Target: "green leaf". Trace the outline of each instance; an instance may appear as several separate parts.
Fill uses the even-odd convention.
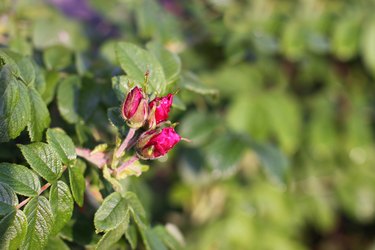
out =
[[[146,246],[146,249],[151,250],[167,250],[167,248],[166,246],[155,231],[152,229],[148,228],[145,232],[145,235],[144,242]]]
[[[128,209],[126,201],[119,192],[114,192],[104,199],[104,201],[95,214],[94,221],[95,227],[97,232],[108,231],[114,229],[124,221]]]
[[[161,65],[154,55],[147,51],[133,44],[125,42],[120,42],[122,43],[118,43],[115,49],[117,58],[122,68],[127,74],[129,78],[133,79],[139,83],[144,82],[145,74],[149,70],[149,79],[148,84],[151,88],[151,92],[163,93],[165,89],[166,85],[166,80],[163,69]]]
[[[273,180],[280,184],[285,182],[286,173],[289,167],[289,163],[285,155],[277,148],[270,144],[264,144],[252,143],[252,147],[258,156],[269,177]]]
[[[34,172],[27,168],[23,166],[9,163],[0,163],[0,181],[7,184],[17,193],[26,196],[33,196],[37,195],[40,189],[40,183],[38,177]]]
[[[224,173],[230,172],[234,171],[237,166],[237,164],[241,159],[246,145],[240,138],[229,134],[219,136],[210,143],[205,150],[206,154],[207,160],[210,165],[214,170],[218,170]]]
[[[107,112],[108,118],[111,124],[117,128],[120,134],[125,135],[127,130],[128,130],[126,126],[123,117],[122,119],[121,109],[117,107],[111,107],[113,108],[109,108]]]
[[[84,199],[85,186],[85,182],[84,173],[86,165],[83,161],[78,159],[76,161],[74,166],[68,168],[69,172],[69,179],[73,197],[77,204],[81,207],[82,207]]]
[[[0,138],[0,142],[5,142],[15,138],[21,133],[26,126],[30,118],[30,104],[27,87],[22,83],[14,78],[12,75],[11,69],[7,66],[3,66],[0,72]]]
[[[71,161],[75,160],[76,158],[75,146],[72,140],[65,132],[65,131],[59,128],[50,128],[49,130],[48,128],[46,135],[48,144],[52,147],[62,160],[63,164],[69,165]]]
[[[146,227],[147,223],[146,214],[144,209],[136,194],[132,192],[126,192],[125,196],[124,200],[125,199],[132,214],[134,220],[138,226],[138,227],[140,230],[144,230]]]
[[[22,242],[26,234],[27,228],[28,227],[27,223],[27,219],[24,213],[20,210],[15,210],[3,217],[0,223],[0,249],[14,250],[18,249]]]
[[[166,78],[168,84],[173,82],[178,78],[181,71],[181,61],[179,57],[175,54],[164,48],[160,43],[156,42],[152,42],[147,44],[147,49],[153,53],[159,61],[162,66],[164,74]]]
[[[196,75],[191,72],[186,72],[182,75],[180,83],[181,87],[193,92],[203,95],[210,95],[214,97],[217,97],[219,93],[217,89],[213,88],[210,87],[204,84]]]
[[[165,245],[169,247],[169,249],[175,249],[173,250],[182,249],[182,246],[177,240],[174,236],[172,236],[164,226],[158,225],[152,229],[157,236],[163,241]]]
[[[70,219],[72,215],[74,202],[68,186],[65,182],[61,181],[56,182],[58,183],[53,184],[50,191],[49,198],[51,205],[52,211],[54,216],[54,220],[53,235],[57,234]]]
[[[27,145],[19,145],[23,155],[33,170],[35,170],[38,174],[51,183],[55,181],[55,180],[59,178],[62,172],[62,164],[60,159],[50,145],[41,142],[37,142]]]
[[[374,45],[375,33],[375,18],[372,19],[367,21],[367,22],[363,30],[362,37],[362,42],[361,46],[362,54],[364,61],[365,64],[372,74],[375,76],[375,49]]]
[[[21,78],[20,74],[20,70],[16,62],[22,58],[19,54],[7,49],[0,49],[0,66],[1,66],[5,65],[9,70],[12,76]]]
[[[18,199],[15,193],[12,188],[8,185],[0,182],[0,216],[3,215],[4,215],[12,211],[18,203]]]
[[[28,225],[26,236],[22,244],[22,249],[31,249],[29,250],[43,249],[47,245],[48,239],[52,229],[54,219],[49,201],[43,196],[37,196],[30,200],[24,209],[24,213],[26,214]]]
[[[57,90],[57,102],[59,111],[61,115],[67,122],[72,123],[77,123],[80,119],[78,112],[78,99],[80,83],[80,78],[77,76],[69,76],[60,83]]]
[[[127,229],[129,225],[129,214],[127,211],[124,221],[114,229],[109,231],[105,233],[98,243],[95,249],[101,250],[112,249],[113,245],[119,241],[124,234]]]
[[[46,49],[43,54],[43,59],[47,69],[55,69],[57,70],[62,69],[66,67],[71,63],[72,55],[71,51],[65,47],[61,46],[54,46]]]
[[[48,241],[47,246],[43,249],[46,250],[68,250],[70,249],[68,245],[66,245],[64,241],[60,238],[56,236],[57,237],[50,237]]]
[[[34,84],[36,75],[35,74],[35,69],[33,63],[31,59],[27,57],[22,57],[22,59],[17,61],[16,62],[20,71],[20,76],[25,84],[29,86],[33,86]]]
[[[125,234],[126,238],[130,244],[131,248],[132,249],[136,249],[137,245],[138,238],[137,237],[137,231],[135,225],[130,225],[126,231]]]
[[[47,105],[53,100],[55,93],[56,87],[59,82],[60,78],[59,73],[56,71],[49,71],[45,73],[45,75],[46,87],[44,93],[43,91],[42,97],[44,101]]]
[[[127,76],[123,75],[119,75],[121,76],[116,76],[112,77],[111,82],[112,80],[112,87],[118,100],[122,103],[125,99],[127,94],[131,88],[130,89],[130,84],[134,83],[135,81]]]
[[[44,130],[49,127],[50,123],[50,117],[49,112],[46,105],[42,99],[40,95],[33,87],[29,88],[29,93],[31,113],[30,121],[28,123],[28,127],[29,135],[31,139],[31,141],[38,141],[42,140]]]

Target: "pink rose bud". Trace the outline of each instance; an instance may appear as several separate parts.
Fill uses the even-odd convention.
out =
[[[163,156],[168,153],[168,151],[174,147],[182,138],[175,132],[174,128],[170,127],[166,127],[166,128],[147,131],[142,134],[141,135],[138,140],[136,146],[137,155],[142,159],[155,159]]]
[[[147,119],[148,113],[148,109],[147,100],[145,96],[145,94],[142,89],[138,87],[134,87],[127,95],[126,99],[122,107],[122,113],[123,117],[126,121],[129,127],[135,128],[139,128],[142,127]]]
[[[168,94],[167,96],[162,97],[158,97],[153,100],[149,103],[149,107],[150,113],[148,119],[149,128],[155,128],[155,126],[162,122],[167,120],[168,119],[168,115],[170,111],[170,108],[173,102],[173,96],[172,94]]]

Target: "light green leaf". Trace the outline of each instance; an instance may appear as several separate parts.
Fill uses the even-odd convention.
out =
[[[71,63],[72,55],[71,51],[65,47],[61,46],[54,46],[46,49],[43,54],[43,59],[47,69],[55,69],[57,70],[62,69],[66,67]]]
[[[162,66],[164,73],[165,76],[168,84],[173,82],[178,78],[181,71],[181,61],[179,57],[175,54],[164,48],[160,43],[156,42],[152,42],[147,44],[147,49],[153,53],[159,61]]]
[[[53,184],[50,191],[49,198],[51,205],[52,211],[54,216],[54,220],[53,235],[57,234],[70,219],[72,215],[73,209],[73,199],[68,186],[63,181],[59,181]]]
[[[124,221],[118,226],[116,228],[105,233],[98,243],[96,247],[97,250],[101,250],[112,249],[113,245],[119,241],[124,234],[127,229],[129,225],[129,214],[127,211]]]
[[[39,93],[32,87],[30,88],[29,89],[29,93],[31,113],[30,121],[28,123],[28,127],[29,135],[31,139],[31,141],[38,141],[42,140],[44,130],[49,127],[50,123],[50,116],[47,107]]]
[[[0,216],[3,215],[4,215],[12,211],[18,203],[18,199],[15,193],[12,188],[8,185],[4,183],[0,182]]]
[[[80,78],[77,76],[70,76],[63,80],[59,85],[57,91],[57,102],[59,111],[61,115],[67,122],[72,123],[77,123],[80,119],[78,112],[78,98],[80,83]]]
[[[128,207],[125,199],[118,192],[114,192],[104,199],[104,201],[95,214],[94,221],[95,227],[97,232],[108,231],[113,229],[120,225],[125,220]]]
[[[57,236],[55,237],[50,237],[48,241],[47,246],[43,249],[46,250],[68,250],[70,249],[68,245],[66,245],[64,241],[62,239]]]
[[[62,172],[62,164],[59,157],[55,152],[50,145],[41,142],[38,142],[27,145],[19,145],[23,155],[33,170],[35,170],[38,174],[51,183],[55,181],[55,180],[59,178]]]
[[[47,245],[48,239],[52,229],[54,219],[49,201],[43,196],[37,196],[30,200],[24,209],[24,213],[26,214],[28,225],[26,236],[22,244],[22,249],[31,249],[29,250],[43,249]]]
[[[375,48],[374,44],[375,36],[375,18],[372,19],[368,21],[367,20],[365,27],[363,28],[362,41],[361,48],[362,54],[364,61],[365,64],[372,74],[375,75]]]
[[[18,249],[22,242],[26,234],[27,228],[27,219],[24,213],[20,210],[15,210],[4,217],[0,222],[0,249],[14,250]]]
[[[23,130],[27,124],[30,118],[30,104],[27,87],[22,83],[14,78],[12,74],[9,66],[3,66],[0,72],[0,138],[0,142],[8,141],[17,137]]]
[[[49,130],[48,128],[46,135],[48,144],[51,145],[51,146],[60,157],[61,158],[63,163],[67,165],[72,161],[76,159],[76,155],[75,148],[74,144],[72,140],[65,132],[65,131],[59,128],[50,128]]]
[[[131,79],[128,76],[122,75],[118,76],[116,76],[112,77],[111,82],[112,80],[112,87],[118,100],[122,103],[125,99],[127,94],[131,88],[131,85],[135,84],[135,80]]]
[[[130,245],[132,249],[136,249],[137,245],[138,238],[137,237],[137,231],[135,225],[130,225],[126,231],[125,234],[126,238],[130,244]]]
[[[20,74],[21,74],[17,64],[16,61],[20,60],[23,57],[20,55],[10,50],[1,48],[3,49],[0,49],[0,66],[6,65],[5,66],[10,69],[9,70],[11,74],[9,75],[12,75],[16,77],[21,77]]]
[[[203,95],[212,95],[213,97],[217,97],[219,93],[217,89],[213,88],[210,87],[204,84],[196,75],[191,72],[186,72],[182,75],[180,83],[181,87],[193,92]]]
[[[0,163],[0,181],[7,184],[17,193],[26,196],[33,196],[37,195],[40,188],[40,183],[38,177],[34,172],[27,168],[21,165],[14,164],[8,163]]]
[[[147,51],[133,44],[125,42],[117,43],[115,50],[117,58],[122,68],[127,74],[129,78],[133,79],[139,83],[144,82],[144,77],[146,72],[149,71],[149,79],[148,83],[151,89],[151,92],[163,93],[165,89],[166,85],[166,80],[163,69],[161,65],[154,55]]]
[[[77,204],[81,207],[82,207],[84,199],[85,186],[85,182],[84,173],[86,167],[85,163],[81,160],[77,159],[74,166],[68,168],[69,172],[69,179],[73,197]]]
[[[20,71],[20,76],[25,84],[29,86],[33,86],[34,85],[35,77],[36,77],[35,73],[35,69],[33,63],[31,59],[27,57],[21,57],[23,58],[17,61],[16,62]]]

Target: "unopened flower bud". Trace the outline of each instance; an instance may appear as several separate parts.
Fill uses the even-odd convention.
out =
[[[162,97],[158,97],[153,100],[149,103],[149,109],[150,111],[148,119],[148,124],[149,128],[154,128],[160,123],[167,120],[170,110],[170,108],[173,102],[173,96],[172,94],[168,94],[167,96]]]
[[[167,128],[146,131],[140,136],[137,142],[136,147],[137,155],[142,159],[155,159],[163,156],[168,153],[168,151],[172,149],[182,138],[175,132],[174,128],[170,127],[165,127]]]
[[[127,95],[126,99],[122,107],[122,115],[123,117],[126,121],[129,127],[135,128],[139,128],[142,127],[147,119],[148,113],[148,106],[147,99],[145,96],[145,94],[142,89],[138,87],[134,87]]]

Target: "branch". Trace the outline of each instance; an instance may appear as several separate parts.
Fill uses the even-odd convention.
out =
[[[28,198],[24,200],[16,206],[16,209],[20,209],[21,208],[25,205],[30,201],[32,197],[28,197]],[[51,186],[51,183],[46,183],[46,184],[42,186],[40,190],[38,192],[38,196],[40,195]],[[66,170],[67,166],[64,166],[62,172],[64,172]]]
[[[126,137],[118,149],[115,154],[116,158],[119,158],[123,152],[128,146],[130,141],[133,137],[135,133],[136,129],[132,128],[131,127]]]

